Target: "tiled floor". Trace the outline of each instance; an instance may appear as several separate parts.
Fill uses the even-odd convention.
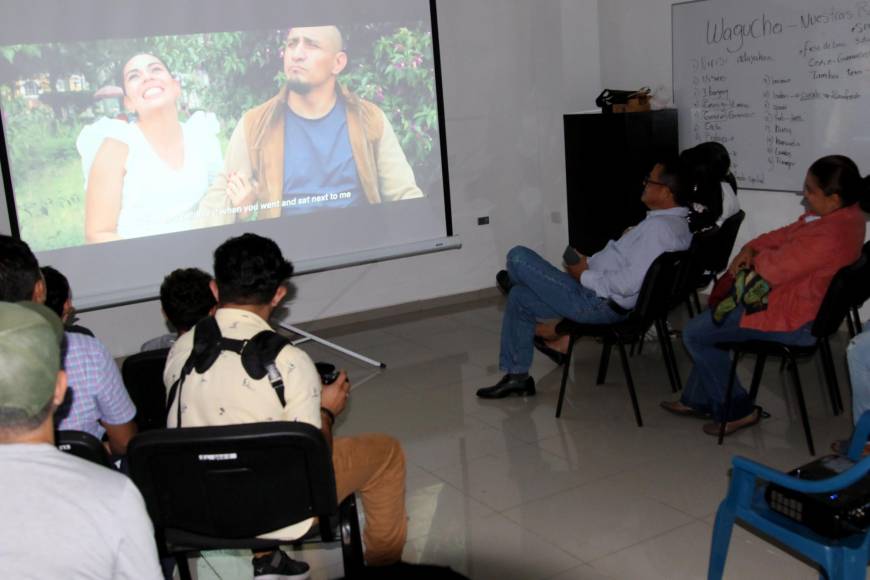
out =
[[[562,419],[553,418],[561,373],[548,359],[537,356],[531,371],[537,382],[537,397],[494,401],[478,400],[473,391],[497,381],[498,333],[503,302],[500,298],[382,320],[323,333],[329,339],[386,363],[387,370],[376,370],[314,343],[303,344],[314,360],[331,361],[347,369],[355,385],[347,411],[339,418],[338,434],[382,431],[400,438],[408,459],[409,534],[404,559],[452,566],[475,580],[664,579],[705,578],[714,513],[727,488],[730,457],[739,453],[778,468],[791,468],[810,460],[792,394],[775,361],[767,366],[759,401],[773,416],[718,445],[701,431],[702,421],[671,416],[658,408],[658,401],[672,397],[657,344],[651,341],[631,362],[645,427],[636,427],[617,355],[613,357],[607,383],[593,385],[600,346],[593,341],[578,343]],[[804,579],[819,577],[814,569],[742,529],[736,529],[726,568],[726,578]],[[820,364],[811,361],[800,366],[817,450],[825,453],[831,440],[850,434],[849,412],[834,418],[824,395]],[[297,556],[310,561],[315,580],[342,576],[339,551],[307,550]],[[199,565],[199,578],[233,577],[228,558],[209,554]],[[847,374],[841,362],[845,339],[841,336],[833,345],[845,399],[849,397]],[[684,380],[691,365],[681,347],[677,348]],[[235,568],[249,575],[250,566],[245,559]],[[740,371],[748,378],[751,360]]]

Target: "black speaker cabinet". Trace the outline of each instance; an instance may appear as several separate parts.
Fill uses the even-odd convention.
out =
[[[677,113],[675,109],[639,113],[589,114],[564,114],[568,226],[570,244],[584,254],[589,255],[598,251],[611,239],[617,239],[625,229],[640,222],[647,211],[639,199],[643,189],[642,181],[659,157],[678,154]]]

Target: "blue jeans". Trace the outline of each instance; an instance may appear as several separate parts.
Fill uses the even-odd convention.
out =
[[[852,339],[847,349],[848,365],[852,388],[853,421],[856,425],[863,412],[870,410],[870,328]]]
[[[532,250],[518,245],[509,251],[507,258],[507,270],[513,285],[508,296],[507,306],[502,320],[499,366],[504,373],[527,373],[532,363],[535,326],[538,321],[566,318],[579,322],[601,324],[612,323],[626,318],[610,308],[606,300],[598,297],[595,292],[582,286],[574,277],[552,265]]]
[[[745,417],[752,412],[754,403],[737,378],[732,393],[730,414],[726,420],[723,403],[730,375],[731,363],[730,352],[714,347],[717,342],[756,340],[771,340],[793,345],[811,345],[815,340],[810,331],[812,323],[808,323],[792,332],[768,332],[738,327],[743,311],[742,306],[728,314],[721,325],[714,324],[710,310],[706,310],[689,321],[683,331],[683,342],[694,363],[680,400],[683,404],[700,411],[711,413],[716,421],[731,421]]]

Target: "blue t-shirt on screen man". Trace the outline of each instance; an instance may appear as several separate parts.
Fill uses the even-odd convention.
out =
[[[288,106],[285,113],[284,156],[284,173],[282,214],[289,215],[327,208],[340,208],[361,204],[364,200],[348,136],[346,106],[340,97],[331,111],[320,119],[307,119],[296,115]]]

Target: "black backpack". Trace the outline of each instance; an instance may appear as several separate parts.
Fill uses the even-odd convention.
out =
[[[286,406],[283,380],[275,364],[275,360],[279,352],[286,346],[291,344],[289,339],[270,330],[264,330],[249,339],[242,340],[226,338],[221,333],[216,320],[212,315],[200,321],[191,331],[194,335],[194,343],[191,353],[183,366],[179,377],[170,388],[166,408],[168,413],[177,396],[179,400],[177,408],[177,427],[181,427],[181,396],[184,379],[194,370],[200,374],[206,372],[214,363],[222,351],[228,350],[240,354],[242,367],[251,378],[259,380],[267,376],[282,406]]]

